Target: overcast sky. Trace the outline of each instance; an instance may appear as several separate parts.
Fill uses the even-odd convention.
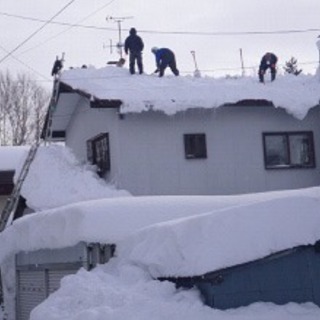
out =
[[[65,51],[65,68],[76,67],[85,64],[103,67],[110,60],[116,60],[118,56],[115,48],[111,54],[109,47],[111,39],[113,44],[118,43],[117,18],[124,18],[121,23],[123,40],[127,35],[130,27],[135,27],[145,43],[144,60],[146,73],[151,73],[155,70],[153,54],[149,51],[153,46],[170,48],[174,50],[181,73],[192,72],[195,67],[190,51],[195,50],[198,68],[209,75],[220,76],[227,74],[241,74],[240,47],[243,52],[243,59],[247,75],[254,74],[262,56],[267,51],[272,51],[279,56],[279,69],[292,56],[298,59],[299,66],[307,73],[314,73],[319,60],[319,53],[315,43],[320,32],[319,18],[320,0],[269,0],[264,2],[257,0],[201,0],[197,1],[175,0],[156,1],[152,0],[75,0],[70,4],[71,0],[0,0],[0,26],[2,31],[0,41],[0,70],[10,69],[15,71],[20,70],[34,73],[38,80],[50,83],[51,68],[56,56]],[[49,23],[43,25],[60,11],[66,7],[53,21],[90,26],[95,28],[87,28]],[[107,21],[106,16],[111,16],[116,19]],[[12,56],[5,57],[13,50]]]

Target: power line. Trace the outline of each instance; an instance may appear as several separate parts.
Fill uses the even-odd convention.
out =
[[[55,18],[60,14],[68,7],[74,2],[77,0],[71,0],[70,2],[61,9],[50,19],[45,22],[41,27],[36,30],[23,41],[11,51],[4,57],[0,60],[0,64],[10,56],[17,50],[26,43],[38,33],[43,29],[50,23],[51,23],[54,18]]]
[[[49,81],[49,79],[45,76],[41,74],[41,73],[34,69],[30,66],[25,63],[16,57],[11,53],[10,52],[11,57],[32,71],[37,74],[42,78],[47,81]],[[4,51],[9,54],[9,51],[4,48],[4,47],[0,45],[0,48]]]
[[[112,3],[117,0],[112,0],[100,7],[88,15],[83,18],[79,20],[75,23],[68,26],[68,28],[56,34],[42,42],[20,53],[21,54],[23,54],[38,47],[43,45],[44,44],[49,42],[50,41],[67,32],[71,29],[75,27],[80,23],[88,19],[108,6],[112,4]]]
[[[88,29],[103,30],[117,31],[117,29],[113,28],[100,27],[87,25],[75,24],[65,22],[51,21],[48,23],[55,25],[67,26],[84,28]],[[48,22],[47,20],[43,19],[36,18],[23,16],[19,15],[6,13],[4,12],[0,12],[0,15],[5,16],[26,20],[37,22]]]
[[[316,32],[320,32],[320,28],[310,28],[306,29],[291,29],[285,30],[263,31],[234,31],[226,32],[222,31],[216,32],[189,31],[170,31],[148,30],[139,30],[140,33],[153,34],[181,35],[202,36],[231,36],[250,35],[266,35],[289,34],[303,33]],[[64,22],[53,21],[49,21],[42,19],[35,18],[1,12],[0,11],[0,15],[5,16],[26,20],[38,22],[44,22],[57,25],[76,27],[90,29],[98,30],[102,30],[117,31],[117,29],[113,28],[101,27],[90,25],[75,24]],[[129,29],[123,29],[127,31]]]

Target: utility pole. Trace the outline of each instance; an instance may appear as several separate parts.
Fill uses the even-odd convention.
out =
[[[128,19],[132,19],[133,18],[132,16],[126,17],[115,17],[110,16],[106,17],[107,22],[108,21],[113,21],[117,23],[118,31],[118,42],[116,46],[117,47],[121,60],[123,57],[123,47],[124,45],[122,41],[122,32],[121,23],[126,20]],[[114,47],[113,46],[111,40],[110,43],[110,48]]]

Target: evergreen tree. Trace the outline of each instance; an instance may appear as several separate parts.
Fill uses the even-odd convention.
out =
[[[286,61],[284,69],[286,73],[290,74],[299,75],[302,71],[302,69],[298,69],[297,63],[297,59],[294,58],[294,57],[290,57],[292,58],[288,61]]]

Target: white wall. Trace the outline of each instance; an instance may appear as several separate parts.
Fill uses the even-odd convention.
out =
[[[218,109],[210,110],[199,109],[167,116],[159,112],[146,112],[139,114],[126,114],[123,120],[119,119],[116,109],[89,109],[84,100],[77,110],[78,117],[71,122],[67,131],[67,144],[73,148],[77,156],[82,159],[86,159],[86,151],[85,140],[101,132],[109,132],[110,136],[111,158],[111,174],[107,177],[120,188],[126,189],[136,195],[191,194],[234,194],[272,190],[300,188],[318,185],[320,181],[318,170],[320,153],[319,146],[320,133],[319,122],[319,108],[311,110],[306,119],[301,121],[290,116],[281,109],[277,109],[270,107],[222,107]],[[299,169],[265,170],[263,154],[262,132],[279,131],[301,131],[311,129],[314,133],[315,151],[317,165],[315,169]],[[184,154],[183,133],[205,133],[207,144],[207,159],[186,160]]]

